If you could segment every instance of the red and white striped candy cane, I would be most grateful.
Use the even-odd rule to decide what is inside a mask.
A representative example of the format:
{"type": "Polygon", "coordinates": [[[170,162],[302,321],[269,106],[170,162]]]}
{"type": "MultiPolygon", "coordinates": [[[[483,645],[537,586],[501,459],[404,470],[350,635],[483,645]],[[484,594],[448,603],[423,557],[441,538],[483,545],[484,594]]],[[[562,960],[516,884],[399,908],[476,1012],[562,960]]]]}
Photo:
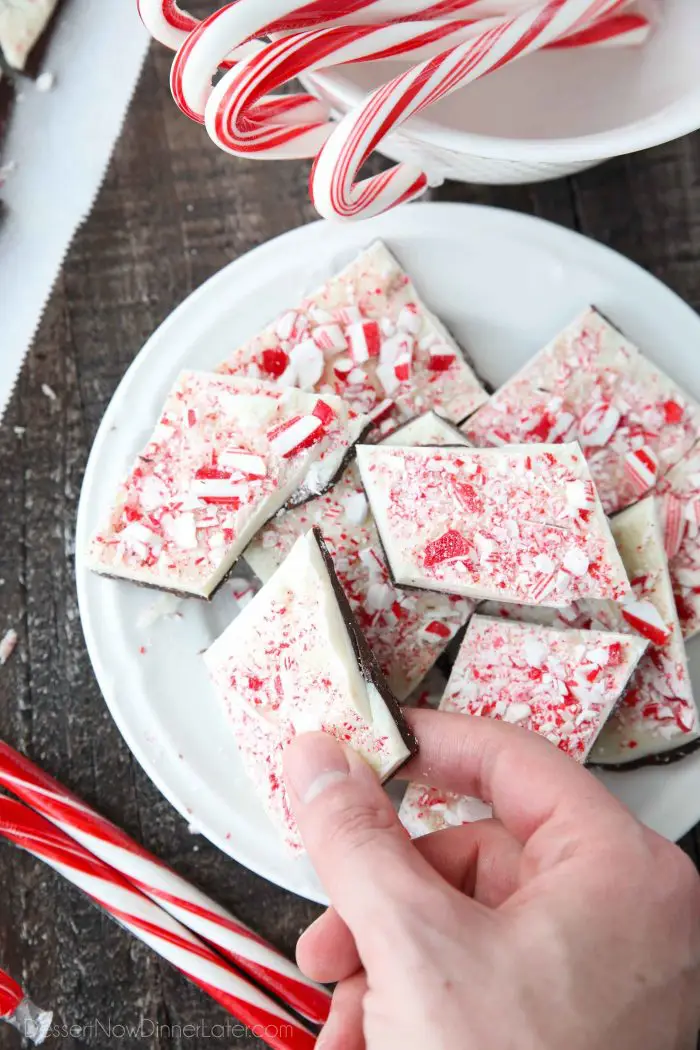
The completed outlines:
{"type": "MultiPolygon", "coordinates": [[[[218,69],[231,69],[237,59],[260,52],[261,44],[254,39],[264,34],[273,36],[306,29],[345,28],[403,21],[453,21],[458,14],[467,14],[470,22],[494,4],[481,0],[443,0],[437,3],[427,3],[423,0],[317,0],[301,5],[295,0],[236,0],[200,22],[181,12],[171,0],[138,0],[141,17],[154,36],[168,46],[179,49],[171,71],[171,86],[175,100],[184,113],[198,122],[204,122],[207,103],[212,91],[212,75],[218,69]]],[[[327,120],[327,110],[310,95],[300,95],[293,98],[262,101],[262,110],[268,117],[283,114],[286,122],[293,109],[295,121],[327,120]]],[[[637,43],[648,26],[643,18],[631,33],[629,25],[605,33],[596,43],[637,43]]],[[[506,8],[521,7],[523,1],[504,0],[499,6],[506,8]]],[[[619,5],[630,0],[617,0],[619,5]]],[[[371,49],[367,57],[374,57],[371,49]]]]}
{"type": "Polygon", "coordinates": [[[43,818],[19,802],[0,796],[0,834],[45,862],[88,895],[120,924],[187,976],[275,1050],[311,1050],[316,1038],[296,1019],[244,977],[238,974],[200,940],[112,869],[43,818]]]}
{"type": "Polygon", "coordinates": [[[29,1038],[36,1046],[43,1043],[49,1031],[53,1017],[53,1013],[39,1009],[24,993],[19,984],[0,968],[0,1020],[10,1024],[18,1030],[25,1038],[29,1038]]]}
{"type": "MultiPolygon", "coordinates": [[[[379,24],[405,19],[446,19],[467,12],[470,17],[502,16],[509,13],[515,13],[528,6],[528,0],[410,0],[326,0],[308,3],[296,2],[288,5],[289,16],[281,19],[278,13],[268,17],[264,3],[257,0],[261,28],[256,35],[263,31],[267,23],[277,23],[276,31],[338,25],[379,24]]],[[[177,51],[191,33],[200,24],[200,20],[179,7],[175,0],[136,0],[139,15],[154,39],[170,49],[177,51]]]]}
{"type": "Polygon", "coordinates": [[[0,1019],[6,1019],[13,1015],[24,998],[24,994],[21,987],[4,971],[0,970],[0,1019]]]}
{"type": "Polygon", "coordinates": [[[4,742],[0,742],[0,784],[23,800],[98,858],[108,864],[174,917],[217,948],[262,985],[304,1016],[321,1025],[327,1018],[330,1006],[330,995],[326,989],[306,978],[292,962],[216,903],[170,870],[117,827],[83,803],[25,757],[20,755],[4,742]]]}
{"type": "Polygon", "coordinates": [[[413,165],[399,164],[378,175],[356,183],[356,177],[365,160],[388,133],[433,103],[486,74],[492,72],[565,36],[586,28],[591,22],[621,8],[620,0],[546,0],[523,14],[507,20],[477,37],[407,71],[373,92],[365,102],[342,119],[318,154],[311,177],[312,200],[323,217],[345,219],[372,216],[421,195],[429,184],[426,174],[413,165]]]}
{"type": "MultiPolygon", "coordinates": [[[[312,158],[328,139],[335,127],[324,108],[309,95],[276,96],[271,93],[303,73],[310,73],[329,66],[384,59],[420,60],[442,53],[491,29],[501,29],[502,20],[408,22],[378,26],[342,26],[286,35],[268,45],[248,60],[239,62],[212,90],[205,108],[205,122],[208,133],[220,148],[235,155],[253,155],[267,159],[312,158]]],[[[550,47],[601,46],[624,42],[638,42],[650,31],[646,18],[633,15],[617,15],[578,29],[545,46],[550,47]]]]}

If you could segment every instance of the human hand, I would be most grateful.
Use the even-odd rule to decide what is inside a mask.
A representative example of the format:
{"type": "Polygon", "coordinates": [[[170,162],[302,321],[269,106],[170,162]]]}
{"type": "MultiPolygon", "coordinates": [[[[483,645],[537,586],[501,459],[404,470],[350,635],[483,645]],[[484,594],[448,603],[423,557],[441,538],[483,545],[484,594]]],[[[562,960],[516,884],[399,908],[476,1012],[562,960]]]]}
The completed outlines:
{"type": "Polygon", "coordinates": [[[422,749],[400,775],[444,789],[493,801],[497,818],[446,830],[411,843],[372,771],[361,758],[321,732],[299,736],[286,750],[285,765],[290,798],[307,848],[333,906],[300,938],[297,955],[300,966],[312,979],[338,983],[330,1017],[319,1041],[319,1050],[556,1050],[685,1050],[694,1048],[700,1017],[700,880],[692,864],[679,849],[645,828],[586,771],[542,739],[503,722],[428,711],[407,712],[422,749]]]}

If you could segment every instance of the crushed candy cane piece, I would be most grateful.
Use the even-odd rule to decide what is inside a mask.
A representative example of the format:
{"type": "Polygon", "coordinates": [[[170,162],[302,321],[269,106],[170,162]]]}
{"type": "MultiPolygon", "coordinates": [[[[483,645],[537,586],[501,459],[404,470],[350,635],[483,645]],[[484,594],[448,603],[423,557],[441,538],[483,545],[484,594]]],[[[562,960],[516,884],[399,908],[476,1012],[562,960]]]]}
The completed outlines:
{"type": "Polygon", "coordinates": [[[0,666],[4,666],[8,661],[12,655],[18,643],[18,636],[16,631],[11,627],[0,640],[0,666]]]}
{"type": "Polygon", "coordinates": [[[579,441],[588,460],[595,485],[606,512],[612,514],[636,502],[688,452],[700,435],[700,406],[691,399],[598,311],[590,307],[498,390],[462,427],[472,443],[482,446],[528,442],[579,441]]]}
{"type": "Polygon", "coordinates": [[[621,600],[630,594],[629,584],[579,446],[573,445],[508,446],[501,449],[401,448],[362,445],[357,448],[358,465],[395,582],[399,585],[426,588],[469,597],[562,607],[582,598],[621,600]],[[573,484],[581,481],[586,498],[593,498],[589,509],[583,511],[570,499],[573,484]]]}
{"type": "Polygon", "coordinates": [[[225,373],[249,375],[251,366],[284,387],[299,385],[322,393],[326,388],[342,394],[354,410],[367,415],[384,399],[400,392],[400,399],[394,408],[397,422],[405,421],[424,409],[434,408],[451,421],[461,421],[487,400],[486,393],[462,353],[440,321],[425,306],[401,266],[382,243],[378,241],[315,292],[228,356],[218,370],[225,373]],[[318,359],[305,359],[303,369],[290,360],[294,345],[311,341],[323,354],[322,371],[312,388],[311,382],[319,367],[318,359]],[[398,378],[393,368],[400,358],[399,372],[407,378],[398,378]],[[346,358],[351,358],[354,368],[348,368],[346,358]],[[359,366],[362,373],[351,374],[359,366]]]}

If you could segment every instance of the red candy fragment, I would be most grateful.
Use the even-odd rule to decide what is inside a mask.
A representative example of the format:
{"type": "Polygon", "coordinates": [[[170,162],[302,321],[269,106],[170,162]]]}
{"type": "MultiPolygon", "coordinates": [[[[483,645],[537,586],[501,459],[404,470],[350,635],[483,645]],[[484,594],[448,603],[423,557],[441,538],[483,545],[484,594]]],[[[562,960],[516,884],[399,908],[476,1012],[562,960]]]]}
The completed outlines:
{"type": "Polygon", "coordinates": [[[666,424],[676,424],[681,422],[683,418],[683,408],[676,402],[672,400],[668,400],[662,404],[666,424]]]}
{"type": "Polygon", "coordinates": [[[316,415],[302,416],[298,415],[271,430],[267,434],[272,452],[285,458],[289,458],[300,451],[314,445],[324,434],[324,425],[316,415]]]}
{"type": "Polygon", "coordinates": [[[324,426],[325,426],[332,422],[335,417],[335,414],[332,408],[323,400],[319,399],[315,406],[312,414],[318,418],[324,426]]]}
{"type": "Polygon", "coordinates": [[[467,539],[455,530],[450,529],[439,538],[429,543],[425,549],[424,564],[427,569],[442,562],[469,556],[471,552],[471,545],[467,539]]]}
{"type": "Polygon", "coordinates": [[[347,335],[353,360],[356,364],[362,364],[370,358],[378,357],[380,352],[381,338],[380,328],[377,321],[367,321],[351,325],[347,329],[347,335]]]}
{"type": "Polygon", "coordinates": [[[439,372],[448,371],[455,361],[456,357],[455,351],[445,345],[439,345],[434,347],[430,350],[429,363],[429,367],[432,371],[439,372]]]}
{"type": "Polygon", "coordinates": [[[289,365],[290,361],[289,357],[285,351],[280,348],[276,349],[269,349],[263,350],[261,363],[262,369],[265,373],[274,377],[279,377],[284,373],[289,365]]]}
{"type": "Polygon", "coordinates": [[[655,645],[661,646],[666,644],[671,636],[671,630],[663,620],[655,606],[650,601],[634,601],[629,603],[622,608],[622,615],[626,622],[644,637],[648,639],[655,645]]]}

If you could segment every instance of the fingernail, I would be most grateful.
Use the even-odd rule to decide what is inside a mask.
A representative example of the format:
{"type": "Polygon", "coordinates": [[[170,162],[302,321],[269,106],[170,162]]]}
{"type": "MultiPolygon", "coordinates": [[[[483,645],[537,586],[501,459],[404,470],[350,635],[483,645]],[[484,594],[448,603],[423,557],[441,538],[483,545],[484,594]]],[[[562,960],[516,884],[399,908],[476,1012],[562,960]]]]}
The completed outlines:
{"type": "Polygon", "coordinates": [[[298,735],[286,748],[284,754],[284,769],[287,782],[291,789],[301,802],[308,804],[334,784],[348,777],[349,767],[343,747],[327,733],[319,732],[298,735]]]}

